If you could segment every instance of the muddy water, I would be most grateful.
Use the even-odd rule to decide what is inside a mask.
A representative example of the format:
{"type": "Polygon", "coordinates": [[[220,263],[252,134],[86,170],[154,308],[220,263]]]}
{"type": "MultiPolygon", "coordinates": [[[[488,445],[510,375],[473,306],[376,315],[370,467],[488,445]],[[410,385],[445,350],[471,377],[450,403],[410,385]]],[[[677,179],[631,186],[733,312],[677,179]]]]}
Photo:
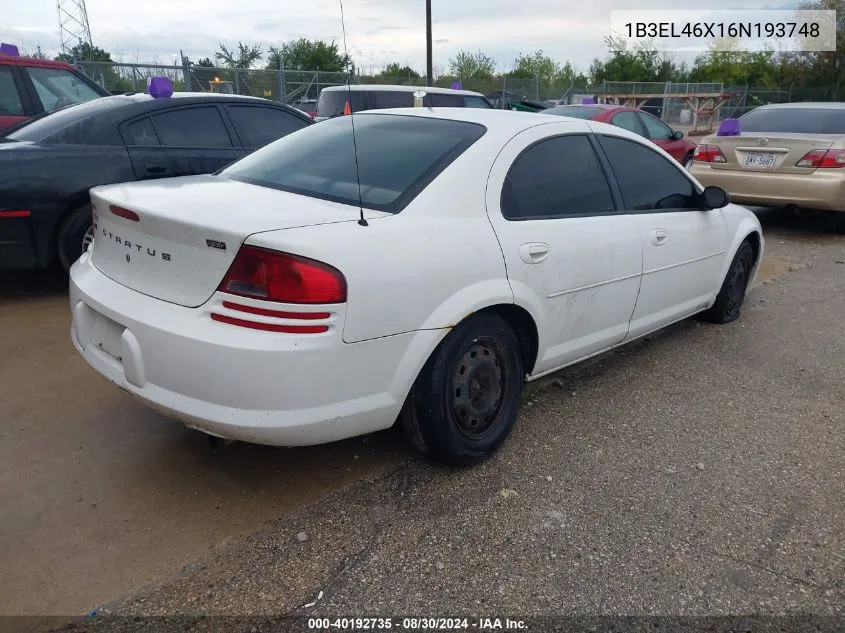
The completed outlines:
{"type": "Polygon", "coordinates": [[[82,614],[92,607],[180,569],[230,539],[252,533],[270,521],[339,488],[390,467],[410,455],[399,435],[391,432],[322,447],[285,449],[236,444],[215,455],[204,437],[149,410],[94,373],[77,355],[69,340],[69,316],[64,280],[27,275],[26,282],[6,276],[0,283],[0,510],[0,614],[82,614]]]}

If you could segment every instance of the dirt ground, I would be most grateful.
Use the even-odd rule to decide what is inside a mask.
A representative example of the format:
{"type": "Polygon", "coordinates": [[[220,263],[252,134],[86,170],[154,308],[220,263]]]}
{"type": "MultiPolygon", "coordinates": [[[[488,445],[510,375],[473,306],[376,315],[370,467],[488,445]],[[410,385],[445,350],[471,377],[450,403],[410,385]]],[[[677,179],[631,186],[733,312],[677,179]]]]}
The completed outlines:
{"type": "Polygon", "coordinates": [[[106,605],[118,612],[311,613],[301,605],[325,591],[313,613],[349,613],[351,609],[429,609],[438,604],[469,609],[480,604],[529,611],[627,612],[694,609],[702,613],[800,608],[841,614],[845,600],[845,418],[845,329],[845,237],[829,234],[813,218],[799,219],[764,212],[768,254],[740,322],[721,328],[689,321],[582,368],[574,368],[532,387],[513,439],[493,460],[478,468],[459,471],[431,466],[417,459],[395,431],[309,449],[278,449],[237,444],[216,455],[203,437],[144,408],[91,371],[71,346],[65,280],[55,275],[4,275],[0,286],[0,614],[78,614],[106,605]],[[303,544],[293,537],[302,530],[310,537],[303,544]]]}

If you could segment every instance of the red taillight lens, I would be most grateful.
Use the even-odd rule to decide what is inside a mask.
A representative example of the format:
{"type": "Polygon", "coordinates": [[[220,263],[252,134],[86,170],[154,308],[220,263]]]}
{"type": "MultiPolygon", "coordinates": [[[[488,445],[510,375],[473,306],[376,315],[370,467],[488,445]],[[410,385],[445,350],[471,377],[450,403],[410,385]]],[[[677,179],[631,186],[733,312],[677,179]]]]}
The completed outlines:
{"type": "Polygon", "coordinates": [[[128,209],[114,205],[110,205],[110,210],[113,214],[128,220],[135,221],[139,221],[139,217],[137,213],[128,209]]]}
{"type": "Polygon", "coordinates": [[[347,293],[346,281],[341,272],[325,263],[294,255],[251,246],[242,246],[218,288],[222,292],[269,301],[294,304],[332,304],[345,302],[347,293]]]}
{"type": "Polygon", "coordinates": [[[693,159],[700,162],[721,163],[725,163],[726,159],[719,146],[703,144],[697,146],[694,152],[693,159]]]}
{"type": "Polygon", "coordinates": [[[820,149],[811,151],[804,155],[796,164],[797,167],[816,168],[840,168],[845,167],[845,150],[824,150],[820,149]]]}
{"type": "Polygon", "coordinates": [[[31,210],[0,210],[0,218],[27,218],[31,216],[31,210]]]}

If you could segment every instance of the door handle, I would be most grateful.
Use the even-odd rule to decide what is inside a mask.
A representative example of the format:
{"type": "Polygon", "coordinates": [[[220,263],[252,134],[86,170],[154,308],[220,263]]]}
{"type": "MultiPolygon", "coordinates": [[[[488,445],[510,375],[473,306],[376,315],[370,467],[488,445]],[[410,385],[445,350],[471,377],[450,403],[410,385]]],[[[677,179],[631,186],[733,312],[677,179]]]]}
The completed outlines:
{"type": "Polygon", "coordinates": [[[147,173],[154,174],[163,174],[167,172],[168,168],[166,164],[162,163],[146,163],[146,169],[147,173]]]}
{"type": "Polygon", "coordinates": [[[667,230],[661,229],[653,229],[651,232],[651,242],[655,245],[659,246],[665,243],[668,238],[667,230]]]}
{"type": "Polygon", "coordinates": [[[519,251],[520,257],[525,263],[534,264],[544,261],[550,254],[550,246],[545,243],[534,242],[521,245],[519,251]]]}

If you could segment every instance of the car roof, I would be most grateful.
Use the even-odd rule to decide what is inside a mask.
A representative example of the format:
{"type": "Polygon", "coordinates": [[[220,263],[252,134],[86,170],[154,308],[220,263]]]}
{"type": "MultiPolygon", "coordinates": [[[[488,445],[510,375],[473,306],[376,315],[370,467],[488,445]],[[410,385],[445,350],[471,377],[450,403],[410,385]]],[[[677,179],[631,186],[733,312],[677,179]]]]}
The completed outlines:
{"type": "MultiPolygon", "coordinates": [[[[564,121],[571,122],[585,132],[589,132],[592,125],[607,125],[575,118],[529,112],[521,112],[506,110],[480,108],[428,107],[416,107],[412,108],[395,108],[379,110],[369,110],[354,114],[355,117],[366,116],[375,116],[388,114],[393,115],[435,118],[476,123],[516,134],[537,125],[564,121]]],[[[610,126],[606,127],[616,130],[621,129],[610,126]]]]}
{"type": "Polygon", "coordinates": [[[845,109],[845,102],[795,102],[791,103],[767,104],[754,109],[782,109],[786,108],[811,109],[845,109]]]}
{"type": "Polygon", "coordinates": [[[376,91],[399,92],[415,92],[421,90],[433,94],[455,94],[469,96],[475,96],[484,97],[481,93],[465,90],[456,90],[449,88],[420,86],[365,84],[346,86],[347,85],[331,86],[322,89],[322,93],[326,91],[330,92],[351,90],[352,91],[376,91]]]}
{"type": "Polygon", "coordinates": [[[74,69],[72,65],[62,61],[42,59],[29,57],[9,55],[0,53],[0,63],[7,65],[12,65],[36,67],[49,68],[74,69]]]}

